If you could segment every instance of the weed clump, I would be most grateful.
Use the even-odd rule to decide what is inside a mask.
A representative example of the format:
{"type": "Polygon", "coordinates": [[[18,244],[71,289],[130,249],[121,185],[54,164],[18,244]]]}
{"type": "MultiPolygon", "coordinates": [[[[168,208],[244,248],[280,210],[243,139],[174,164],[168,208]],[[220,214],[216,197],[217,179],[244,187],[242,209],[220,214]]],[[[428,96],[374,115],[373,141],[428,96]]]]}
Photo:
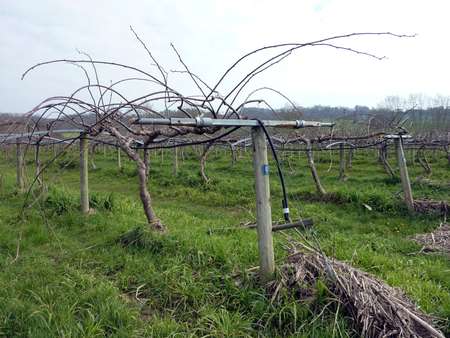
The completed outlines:
{"type": "Polygon", "coordinates": [[[56,161],[56,164],[59,169],[74,169],[78,168],[79,164],[73,159],[69,158],[63,156],[63,157],[56,161]]]}
{"type": "Polygon", "coordinates": [[[383,183],[385,183],[387,185],[397,185],[401,183],[401,181],[399,177],[395,176],[393,177],[387,177],[382,179],[383,183]]]}
{"type": "Polygon", "coordinates": [[[47,197],[44,202],[44,207],[48,210],[52,210],[55,214],[60,215],[76,210],[79,206],[79,203],[74,195],[64,189],[57,189],[53,188],[48,191],[47,197]]]}
{"type": "Polygon", "coordinates": [[[323,196],[316,193],[308,192],[299,192],[295,194],[296,198],[311,202],[317,202],[330,203],[340,205],[347,204],[351,204],[360,206],[367,205],[372,209],[379,212],[398,213],[402,214],[407,212],[406,207],[399,201],[389,196],[379,193],[374,193],[366,194],[355,191],[339,190],[341,191],[329,192],[323,196]]]}
{"type": "Polygon", "coordinates": [[[113,193],[110,193],[104,194],[95,193],[90,196],[89,202],[90,200],[90,205],[95,209],[99,209],[108,211],[112,211],[119,208],[120,204],[120,200],[118,199],[117,195],[113,193]]]}
{"type": "MultiPolygon", "coordinates": [[[[78,210],[80,206],[79,196],[65,189],[61,189],[51,188],[46,196],[43,207],[54,212],[55,214],[60,215],[78,210]]],[[[120,200],[115,193],[92,193],[89,198],[89,204],[93,209],[107,211],[113,211],[117,210],[122,211],[128,207],[127,200],[120,200]]]]}
{"type": "Polygon", "coordinates": [[[154,254],[163,254],[167,255],[171,252],[175,252],[178,245],[178,242],[170,236],[161,234],[154,231],[145,226],[139,226],[119,236],[116,242],[117,243],[126,248],[132,248],[144,250],[148,251],[154,254]]]}

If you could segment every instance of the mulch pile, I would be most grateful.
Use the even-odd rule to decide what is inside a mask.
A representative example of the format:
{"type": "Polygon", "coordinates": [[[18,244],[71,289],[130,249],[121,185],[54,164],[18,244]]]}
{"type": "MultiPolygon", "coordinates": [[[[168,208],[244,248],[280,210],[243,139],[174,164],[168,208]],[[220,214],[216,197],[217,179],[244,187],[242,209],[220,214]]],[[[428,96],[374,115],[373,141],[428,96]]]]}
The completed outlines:
{"type": "Polygon", "coordinates": [[[418,200],[414,200],[414,207],[415,211],[422,213],[437,213],[445,216],[449,214],[450,212],[450,205],[445,201],[436,201],[428,199],[420,199],[422,200],[416,199],[418,200]]]}
{"type": "Polygon", "coordinates": [[[420,311],[418,307],[399,289],[390,286],[374,276],[335,259],[330,259],[320,252],[301,247],[290,255],[287,263],[280,269],[281,279],[272,285],[274,294],[271,299],[275,299],[281,288],[286,288],[298,295],[308,294],[308,288],[313,291],[318,279],[325,281],[328,288],[336,300],[336,303],[344,307],[347,314],[351,317],[355,328],[362,337],[371,337],[375,338],[388,337],[444,337],[443,333],[435,328],[436,319],[420,311]]]}
{"type": "Polygon", "coordinates": [[[442,224],[436,229],[432,233],[420,234],[415,235],[412,239],[419,244],[423,246],[422,251],[437,251],[446,253],[450,255],[450,224],[442,224]]]}

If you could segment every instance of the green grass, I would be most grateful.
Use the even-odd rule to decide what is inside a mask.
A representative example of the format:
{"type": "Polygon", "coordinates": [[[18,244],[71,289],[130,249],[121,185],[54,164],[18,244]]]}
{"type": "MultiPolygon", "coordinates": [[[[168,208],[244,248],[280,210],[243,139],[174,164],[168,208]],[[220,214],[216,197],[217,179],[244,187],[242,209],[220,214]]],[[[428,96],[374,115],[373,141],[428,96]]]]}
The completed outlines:
{"type": "MultiPolygon", "coordinates": [[[[79,214],[77,154],[72,152],[60,159],[44,174],[49,187],[47,197],[22,210],[25,196],[15,192],[13,162],[7,158],[0,159],[0,170],[3,177],[0,192],[0,336],[15,337],[92,337],[96,336],[127,337],[144,336],[151,337],[184,336],[235,337],[243,336],[339,337],[358,336],[351,330],[351,323],[324,292],[318,292],[314,300],[299,300],[288,294],[272,304],[266,292],[246,270],[257,265],[257,239],[254,230],[210,231],[234,226],[254,218],[254,189],[250,153],[245,154],[232,168],[229,153],[213,152],[207,161],[207,174],[212,180],[207,186],[201,182],[197,157],[191,150],[185,150],[185,161],[181,161],[178,175],[173,174],[171,152],[152,155],[150,188],[157,213],[170,230],[165,236],[145,230],[145,220],[138,198],[136,171],[132,163],[123,158],[124,169],[118,171],[114,153],[98,153],[95,158],[97,169],[90,172],[91,205],[96,208],[96,213],[85,218],[79,214]]],[[[372,151],[355,152],[352,169],[346,182],[338,182],[337,155],[329,172],[330,154],[316,154],[316,162],[325,187],[334,197],[327,202],[319,202],[303,154],[288,154],[292,169],[283,161],[293,215],[311,218],[315,221],[314,231],[327,253],[380,277],[391,285],[401,287],[425,312],[444,318],[450,317],[450,263],[447,256],[436,254],[416,254],[421,247],[409,240],[410,235],[433,230],[439,223],[439,217],[431,215],[409,215],[400,200],[400,183],[387,178],[372,151]],[[362,203],[372,206],[371,212],[362,203]]],[[[437,184],[413,184],[414,196],[450,200],[450,170],[444,157],[430,158],[433,170],[432,181],[437,184]]],[[[281,218],[281,189],[273,170],[271,184],[274,220],[281,218]]],[[[281,264],[286,254],[281,247],[282,235],[275,234],[276,259],[281,264]]],[[[409,165],[412,179],[422,174],[420,165],[409,165]]],[[[30,178],[33,169],[31,163],[27,168],[30,178]]],[[[394,154],[389,156],[395,168],[394,154]]]]}

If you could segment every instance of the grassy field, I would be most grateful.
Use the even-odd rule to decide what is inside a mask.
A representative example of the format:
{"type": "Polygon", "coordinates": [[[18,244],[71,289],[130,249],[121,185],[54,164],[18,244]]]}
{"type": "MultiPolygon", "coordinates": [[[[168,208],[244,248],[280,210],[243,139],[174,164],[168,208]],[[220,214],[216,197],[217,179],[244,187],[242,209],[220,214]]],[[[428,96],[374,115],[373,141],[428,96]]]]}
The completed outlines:
{"type": "MultiPolygon", "coordinates": [[[[132,163],[123,157],[123,169],[118,171],[114,152],[95,154],[96,169],[90,172],[91,203],[97,212],[85,218],[79,214],[77,153],[68,153],[44,173],[49,189],[46,197],[24,208],[25,196],[14,191],[15,171],[13,159],[3,156],[0,160],[1,185],[0,194],[0,337],[156,337],[179,336],[226,337],[265,336],[320,337],[358,337],[345,314],[329,303],[329,295],[320,284],[314,299],[300,300],[287,293],[274,303],[248,270],[258,264],[257,243],[255,230],[218,231],[254,219],[254,185],[250,153],[244,154],[232,168],[229,153],[213,152],[207,161],[207,173],[212,181],[207,185],[202,183],[199,173],[198,156],[191,150],[185,150],[185,160],[181,161],[177,175],[173,175],[171,151],[153,154],[149,185],[157,213],[170,230],[165,236],[144,231],[145,219],[138,199],[136,171],[132,163]],[[133,230],[141,232],[140,241],[125,244],[118,239],[133,230]]],[[[314,231],[326,253],[369,272],[402,289],[426,312],[444,318],[450,317],[450,263],[448,257],[438,254],[417,254],[421,247],[409,239],[411,235],[430,231],[439,225],[440,217],[430,215],[409,215],[401,202],[400,183],[387,177],[372,151],[359,151],[354,154],[353,166],[346,181],[338,181],[337,153],[330,171],[330,154],[316,155],[316,160],[325,188],[334,195],[326,204],[318,201],[303,153],[289,155],[290,166],[283,162],[293,215],[315,220],[314,231]]],[[[413,183],[414,196],[450,200],[450,169],[442,153],[431,159],[432,183],[413,183]]],[[[281,218],[281,189],[272,169],[272,200],[274,219],[281,218]]],[[[285,237],[277,233],[274,238],[277,262],[281,264],[286,254],[282,246],[285,237]]],[[[422,173],[420,165],[410,165],[412,181],[422,173]]],[[[34,168],[28,164],[29,177],[34,168]]]]}

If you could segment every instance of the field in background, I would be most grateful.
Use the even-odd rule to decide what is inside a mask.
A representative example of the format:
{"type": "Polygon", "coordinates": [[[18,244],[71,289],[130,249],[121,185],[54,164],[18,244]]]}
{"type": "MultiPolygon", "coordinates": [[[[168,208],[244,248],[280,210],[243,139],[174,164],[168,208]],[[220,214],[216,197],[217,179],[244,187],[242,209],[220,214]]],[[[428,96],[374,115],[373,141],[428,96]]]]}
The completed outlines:
{"type": "MultiPolygon", "coordinates": [[[[258,335],[311,337],[354,336],[345,315],[332,306],[324,285],[317,285],[318,291],[313,297],[299,300],[287,292],[281,301],[272,302],[247,269],[257,266],[257,243],[255,230],[235,229],[240,223],[254,220],[254,184],[250,152],[246,153],[232,166],[229,152],[213,152],[208,158],[206,171],[212,182],[203,185],[199,172],[198,154],[185,149],[185,161],[180,161],[177,175],[173,174],[172,152],[154,153],[151,160],[150,188],[157,213],[169,229],[169,234],[163,236],[144,232],[138,241],[125,243],[119,241],[120,236],[146,223],[138,198],[135,166],[123,158],[123,170],[117,170],[115,152],[108,150],[105,156],[100,150],[95,157],[96,170],[90,170],[91,203],[97,212],[86,218],[78,212],[78,156],[75,151],[59,159],[44,175],[49,188],[46,199],[26,208],[21,216],[24,197],[14,191],[15,173],[14,162],[3,155],[0,161],[2,180],[0,191],[0,336],[117,336],[254,336],[258,335]]],[[[447,256],[435,253],[419,253],[421,247],[408,238],[414,234],[428,232],[437,227],[441,220],[437,215],[409,215],[401,202],[400,182],[387,178],[373,151],[358,151],[354,154],[353,167],[346,182],[338,181],[337,152],[330,170],[330,154],[316,154],[316,162],[325,188],[334,195],[327,203],[319,202],[303,153],[290,155],[290,165],[284,159],[284,170],[294,215],[315,220],[314,231],[326,253],[376,275],[391,285],[400,287],[426,312],[444,318],[450,317],[450,263],[447,256]]],[[[430,151],[431,181],[413,184],[414,196],[450,201],[450,170],[442,152],[433,157],[430,151]]],[[[273,219],[281,219],[281,191],[274,169],[271,173],[273,219]]],[[[277,232],[275,236],[276,260],[281,265],[286,254],[282,246],[285,237],[277,232]]],[[[412,181],[423,173],[421,167],[416,164],[409,166],[412,181]]],[[[396,164],[392,153],[391,164],[396,164]]]]}

